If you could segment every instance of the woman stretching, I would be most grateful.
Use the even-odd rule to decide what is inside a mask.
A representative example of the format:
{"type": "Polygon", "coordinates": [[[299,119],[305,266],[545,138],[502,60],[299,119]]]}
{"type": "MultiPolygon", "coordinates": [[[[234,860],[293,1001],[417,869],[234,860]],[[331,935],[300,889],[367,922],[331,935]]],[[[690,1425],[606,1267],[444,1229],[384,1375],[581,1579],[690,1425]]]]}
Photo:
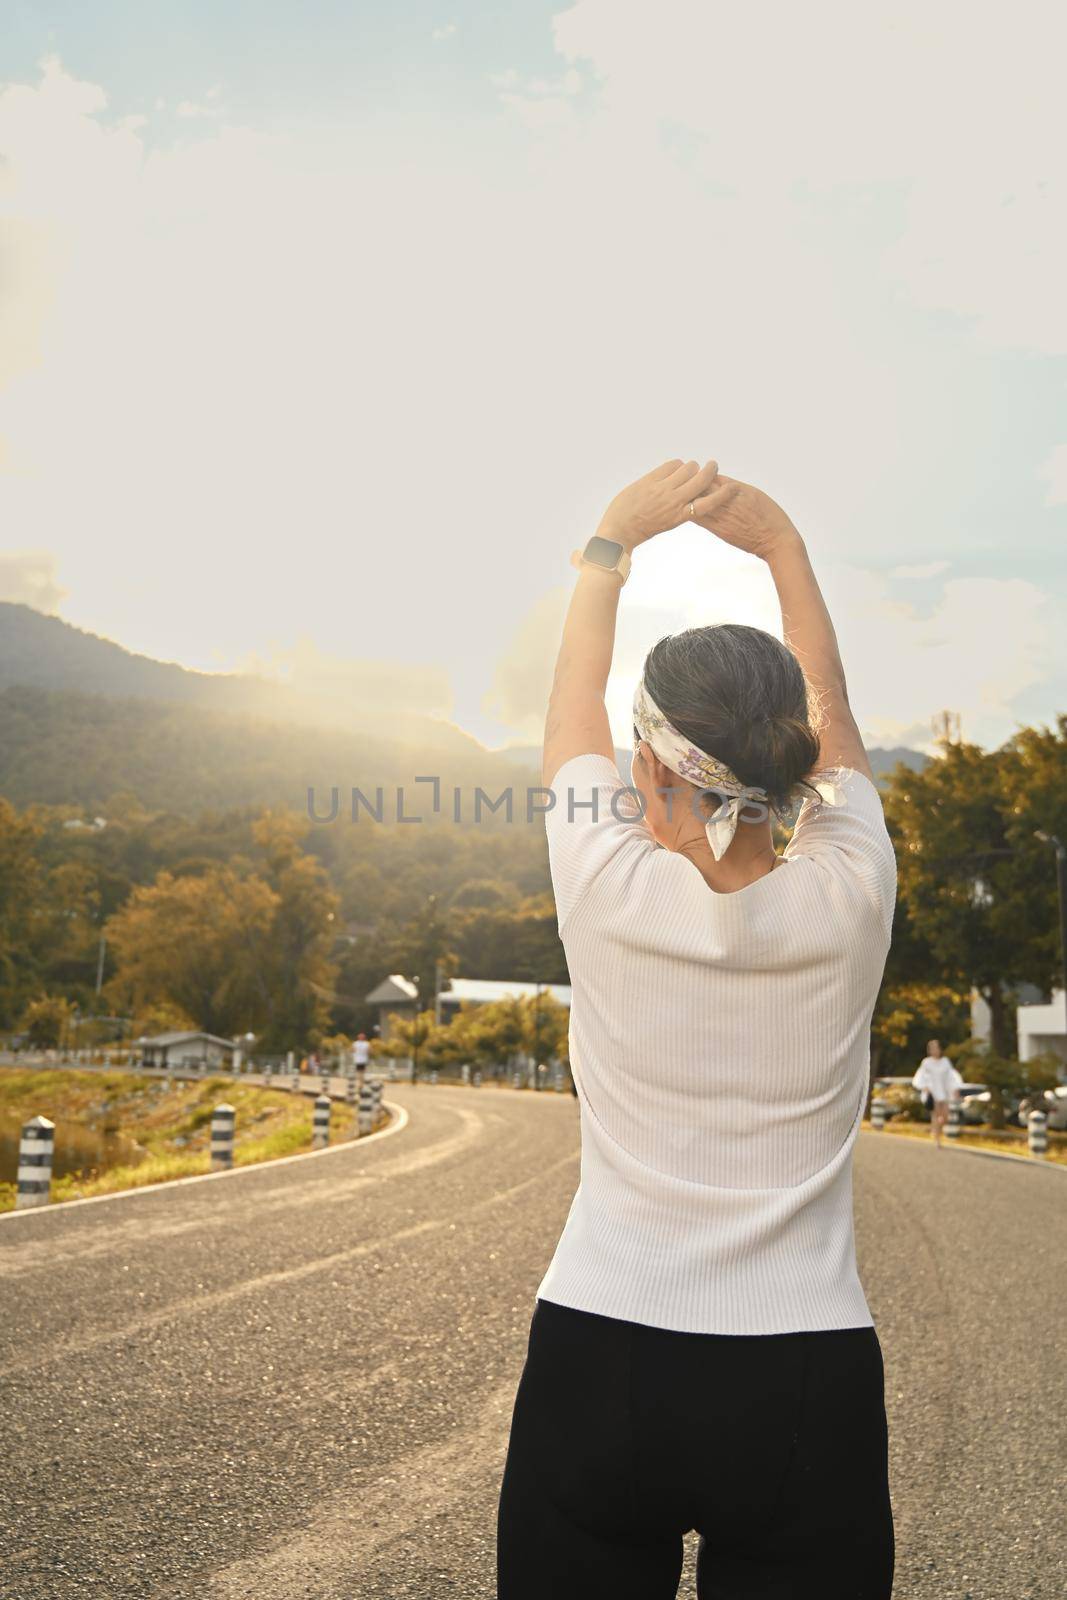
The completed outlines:
{"type": "Polygon", "coordinates": [[[799,532],[764,493],[691,462],[669,461],[619,494],[583,554],[561,644],[545,735],[544,782],[556,799],[546,821],[558,918],[573,987],[570,1057],[580,1099],[582,1174],[560,1242],[537,1294],[501,1492],[498,1532],[499,1600],[659,1600],[676,1595],[686,1531],[697,1529],[700,1600],[888,1600],[894,1559],[881,1350],[855,1266],[850,1163],[868,1089],[869,1024],[891,936],[896,864],[849,701],[834,632],[799,532]],[[637,546],[688,519],[767,562],[780,598],[786,642],[740,624],[693,629],[655,645],[634,696],[633,786],[619,777],[604,702],[621,587],[637,546]],[[771,818],[804,799],[789,846],[776,856],[771,818]]]}

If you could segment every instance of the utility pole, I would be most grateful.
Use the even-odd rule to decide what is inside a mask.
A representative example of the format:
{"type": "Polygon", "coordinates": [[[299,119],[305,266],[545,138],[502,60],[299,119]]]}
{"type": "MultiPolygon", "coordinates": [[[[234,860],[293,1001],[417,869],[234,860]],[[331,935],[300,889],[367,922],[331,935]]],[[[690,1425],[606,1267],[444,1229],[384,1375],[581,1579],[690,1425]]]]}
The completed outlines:
{"type": "Polygon", "coordinates": [[[99,940],[97,968],[95,990],[96,996],[100,995],[102,987],[107,940],[105,935],[101,932],[99,940]]]}
{"type": "Polygon", "coordinates": [[[538,980],[535,987],[535,1043],[534,1047],[535,1067],[535,1089],[540,1091],[541,1085],[540,1072],[541,1064],[540,1060],[541,1050],[541,1000],[542,984],[538,980]]]}
{"type": "Polygon", "coordinates": [[[931,728],[936,742],[944,744],[957,744],[961,742],[961,720],[960,713],[952,710],[942,710],[931,718],[931,728]]]}

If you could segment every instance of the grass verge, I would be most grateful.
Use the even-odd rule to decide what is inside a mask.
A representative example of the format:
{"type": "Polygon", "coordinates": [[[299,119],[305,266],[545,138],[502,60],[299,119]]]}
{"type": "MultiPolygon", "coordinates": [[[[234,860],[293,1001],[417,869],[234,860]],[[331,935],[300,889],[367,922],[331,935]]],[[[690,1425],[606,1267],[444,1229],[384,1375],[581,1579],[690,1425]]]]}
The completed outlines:
{"type": "MultiPolygon", "coordinates": [[[[167,1082],[120,1072],[101,1074],[66,1069],[46,1070],[0,1068],[0,1112],[21,1123],[38,1114],[57,1122],[57,1143],[64,1124],[77,1124],[105,1134],[119,1134],[137,1144],[144,1153],[136,1161],[99,1170],[91,1167],[52,1180],[52,1201],[92,1197],[210,1171],[210,1119],[215,1106],[225,1101],[236,1108],[234,1164],[242,1166],[292,1155],[311,1148],[312,1099],[227,1078],[167,1082]]],[[[346,1141],[353,1130],[355,1108],[333,1101],[330,1144],[346,1141]]],[[[16,1185],[0,1182],[0,1212],[15,1208],[16,1185]]]]}
{"type": "MultiPolygon", "coordinates": [[[[1060,1165],[1067,1165],[1067,1133],[1049,1132],[1049,1149],[1046,1157],[1038,1158],[1029,1156],[1027,1131],[1021,1128],[989,1129],[974,1130],[967,1128],[955,1139],[944,1138],[947,1145],[957,1144],[966,1148],[984,1149],[1026,1157],[1037,1162],[1044,1160],[1060,1165]]],[[[887,1122],[884,1132],[896,1136],[922,1139],[933,1142],[929,1123],[902,1122],[895,1118],[887,1122]]],[[[863,1126],[869,1129],[871,1124],[865,1120],[863,1126]]]]}

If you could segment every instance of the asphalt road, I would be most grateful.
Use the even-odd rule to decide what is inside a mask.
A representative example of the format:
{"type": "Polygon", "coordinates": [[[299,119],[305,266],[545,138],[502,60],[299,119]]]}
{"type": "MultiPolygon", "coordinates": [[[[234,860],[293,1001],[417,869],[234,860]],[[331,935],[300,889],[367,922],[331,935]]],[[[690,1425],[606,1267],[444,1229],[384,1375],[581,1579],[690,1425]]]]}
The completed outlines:
{"type": "MultiPolygon", "coordinates": [[[[4,1480],[0,1567],[2,1600],[186,1596],[198,1600],[490,1600],[494,1592],[494,1519],[510,1411],[525,1349],[533,1294],[562,1225],[577,1177],[576,1104],[568,1094],[389,1086],[412,1116],[400,1133],[313,1159],[116,1200],[19,1216],[0,1223],[0,1429],[4,1480]]],[[[1064,1245],[1067,1240],[1067,1175],[865,1132],[855,1166],[860,1265],[886,1356],[898,1546],[897,1600],[1051,1600],[1067,1592],[1067,1421],[1064,1245]]],[[[693,1596],[691,1545],[680,1595],[693,1596]]]]}

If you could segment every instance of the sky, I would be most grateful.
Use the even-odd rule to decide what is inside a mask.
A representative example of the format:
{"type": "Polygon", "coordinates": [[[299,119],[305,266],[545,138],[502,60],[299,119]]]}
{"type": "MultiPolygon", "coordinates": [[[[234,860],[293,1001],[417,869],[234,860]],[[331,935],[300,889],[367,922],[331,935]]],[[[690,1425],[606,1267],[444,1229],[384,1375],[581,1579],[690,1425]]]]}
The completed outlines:
{"type": "MultiPolygon", "coordinates": [[[[578,5],[411,3],[140,0],[7,0],[0,66],[0,599],[22,600],[148,654],[205,670],[258,670],[300,682],[374,660],[383,699],[449,716],[490,744],[537,741],[571,575],[569,562],[618,488],[669,457],[710,459],[778,498],[806,536],[836,619],[857,716],[869,743],[926,745],[938,710],[959,711],[965,736],[988,745],[1067,708],[1067,175],[1067,104],[1060,85],[1067,12],[1051,4],[862,7],[836,0],[745,7],[713,0],[579,0],[578,5]]],[[[624,596],[609,704],[619,742],[629,741],[628,701],[646,649],[665,632],[729,618],[778,626],[764,568],[686,527],[640,550],[624,596]]]]}

